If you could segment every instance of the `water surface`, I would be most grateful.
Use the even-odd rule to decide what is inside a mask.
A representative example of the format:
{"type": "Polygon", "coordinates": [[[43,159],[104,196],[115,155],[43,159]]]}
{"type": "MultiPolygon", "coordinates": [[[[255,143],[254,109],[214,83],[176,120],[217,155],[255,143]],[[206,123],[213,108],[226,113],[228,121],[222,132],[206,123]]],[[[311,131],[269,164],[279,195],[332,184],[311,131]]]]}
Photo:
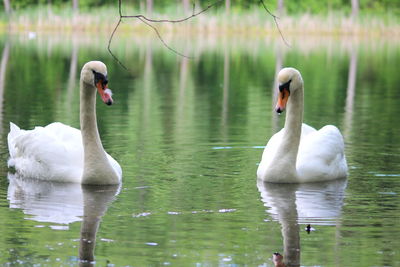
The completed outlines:
{"type": "Polygon", "coordinates": [[[0,265],[78,266],[78,255],[95,256],[97,265],[124,266],[272,266],[272,253],[277,251],[302,266],[400,266],[400,223],[400,119],[398,63],[400,59],[399,42],[379,39],[373,40],[318,38],[292,39],[292,47],[285,47],[280,40],[263,38],[251,40],[235,37],[230,39],[200,38],[196,40],[169,40],[172,47],[193,58],[180,57],[165,48],[157,39],[119,36],[112,49],[130,70],[125,72],[106,52],[107,39],[88,37],[69,38],[39,35],[31,40],[23,36],[10,36],[1,38],[0,104],[0,265]],[[44,183],[16,177],[7,170],[7,136],[10,120],[25,129],[58,121],[79,128],[79,75],[81,67],[87,60],[103,60],[108,65],[109,81],[115,104],[109,107],[100,103],[97,107],[100,132],[105,148],[123,167],[123,183],[121,188],[85,188],[75,185],[44,183]],[[317,128],[330,124],[338,126],[344,135],[350,172],[347,180],[306,185],[274,185],[257,182],[255,173],[263,148],[269,137],[283,126],[284,118],[273,113],[276,72],[283,66],[293,66],[301,71],[305,84],[305,122],[317,128]],[[85,241],[95,237],[96,247],[85,241]],[[308,224],[313,228],[309,234],[305,229],[308,224]]]}

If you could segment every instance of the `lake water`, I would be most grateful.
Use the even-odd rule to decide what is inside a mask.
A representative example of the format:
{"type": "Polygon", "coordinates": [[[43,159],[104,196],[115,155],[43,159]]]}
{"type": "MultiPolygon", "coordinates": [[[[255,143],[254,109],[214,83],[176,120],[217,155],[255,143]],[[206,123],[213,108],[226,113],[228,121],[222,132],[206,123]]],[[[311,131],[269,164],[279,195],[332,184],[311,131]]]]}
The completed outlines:
{"type": "Polygon", "coordinates": [[[8,266],[77,266],[86,264],[78,261],[80,253],[89,259],[93,254],[98,266],[273,266],[272,253],[279,252],[295,266],[400,266],[400,48],[399,41],[379,38],[362,40],[307,37],[289,39],[292,47],[286,47],[280,39],[238,37],[224,38],[210,37],[166,40],[172,47],[191,58],[180,57],[164,47],[159,40],[144,36],[118,36],[112,46],[114,52],[130,71],[122,69],[106,50],[108,38],[51,36],[39,34],[31,40],[28,35],[4,36],[0,39],[1,58],[0,79],[0,264],[8,266]],[[88,60],[103,60],[108,66],[109,83],[115,102],[113,106],[97,105],[99,128],[105,149],[120,162],[123,169],[123,183],[121,187],[83,187],[73,184],[54,184],[22,179],[7,171],[7,136],[10,120],[25,129],[58,121],[79,128],[79,75],[81,66],[88,60]],[[284,124],[284,116],[277,116],[273,111],[276,72],[283,66],[293,66],[301,71],[305,84],[305,122],[317,128],[330,124],[338,126],[344,135],[349,169],[349,178],[329,183],[296,185],[257,183],[256,170],[266,141],[284,124]],[[312,230],[308,233],[305,229],[309,223],[312,230]]]}

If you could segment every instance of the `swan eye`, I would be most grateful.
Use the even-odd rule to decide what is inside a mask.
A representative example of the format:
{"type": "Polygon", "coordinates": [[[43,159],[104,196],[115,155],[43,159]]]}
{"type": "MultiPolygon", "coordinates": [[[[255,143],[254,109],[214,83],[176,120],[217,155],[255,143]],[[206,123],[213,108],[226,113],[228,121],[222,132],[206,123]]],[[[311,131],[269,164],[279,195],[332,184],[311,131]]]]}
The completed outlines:
{"type": "Polygon", "coordinates": [[[94,78],[94,82],[95,86],[100,82],[104,87],[108,84],[108,80],[106,76],[101,73],[97,72],[93,70],[94,78]]]}
{"type": "Polygon", "coordinates": [[[285,89],[287,89],[290,93],[290,84],[292,80],[289,80],[289,81],[283,84],[280,84],[279,87],[279,91],[281,92],[285,89]]]}

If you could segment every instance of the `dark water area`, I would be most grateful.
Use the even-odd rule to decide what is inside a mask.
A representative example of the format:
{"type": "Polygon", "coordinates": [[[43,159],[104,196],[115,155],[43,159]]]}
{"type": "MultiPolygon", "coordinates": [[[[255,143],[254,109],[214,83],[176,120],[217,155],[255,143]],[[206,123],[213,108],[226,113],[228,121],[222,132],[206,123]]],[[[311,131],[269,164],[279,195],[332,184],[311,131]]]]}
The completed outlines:
{"type": "Polygon", "coordinates": [[[79,253],[95,257],[96,266],[273,266],[272,253],[279,252],[295,266],[400,266],[400,106],[399,41],[380,39],[371,40],[318,38],[293,39],[289,48],[278,39],[200,38],[191,40],[167,39],[170,45],[191,58],[178,56],[163,46],[158,39],[134,37],[118,37],[112,46],[113,51],[129,70],[124,70],[107,52],[107,38],[40,36],[30,39],[25,36],[3,36],[0,41],[0,264],[7,266],[77,266],[86,264],[79,261],[79,253]],[[89,60],[102,60],[108,67],[109,87],[113,90],[114,106],[105,106],[98,101],[97,110],[99,129],[104,148],[120,163],[123,170],[123,182],[120,188],[81,187],[80,185],[49,183],[15,177],[7,168],[8,151],[7,140],[10,120],[25,130],[57,121],[79,128],[79,76],[81,67],[89,60]],[[336,125],[344,135],[349,171],[349,178],[328,183],[289,185],[259,183],[256,178],[256,169],[267,140],[284,125],[284,117],[273,113],[276,72],[287,65],[301,70],[305,86],[305,105],[304,122],[318,129],[327,124],[336,125]],[[307,224],[313,230],[306,232],[307,224]]]}

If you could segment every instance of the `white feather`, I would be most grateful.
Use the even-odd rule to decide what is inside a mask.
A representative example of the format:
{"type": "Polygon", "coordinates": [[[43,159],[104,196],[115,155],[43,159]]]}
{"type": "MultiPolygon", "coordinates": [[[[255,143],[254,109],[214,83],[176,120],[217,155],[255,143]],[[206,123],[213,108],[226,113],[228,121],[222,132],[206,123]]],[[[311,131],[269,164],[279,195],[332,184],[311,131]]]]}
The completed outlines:
{"type": "MultiPolygon", "coordinates": [[[[99,61],[90,61],[83,66],[80,79],[80,119],[82,131],[63,124],[58,122],[50,124],[45,127],[36,127],[32,130],[22,130],[17,126],[10,122],[10,131],[8,135],[8,144],[10,156],[8,163],[8,167],[14,167],[18,175],[27,178],[32,178],[56,182],[72,182],[86,184],[105,185],[120,184],[122,176],[122,170],[119,164],[108,154],[104,151],[98,131],[96,117],[96,93],[97,89],[94,85],[94,72],[101,73],[106,77],[107,69],[105,64],[99,61]]],[[[111,96],[111,90],[107,89],[105,93],[111,96]]]]}
{"type": "MultiPolygon", "coordinates": [[[[80,183],[83,171],[83,150],[82,139],[80,130],[58,122],[50,124],[45,127],[36,127],[32,130],[21,130],[15,123],[10,122],[10,131],[8,135],[8,144],[10,155],[8,162],[8,166],[14,168],[21,176],[43,180],[62,182],[73,182],[80,183]]],[[[108,153],[107,156],[111,165],[120,178],[122,175],[122,171],[120,166],[108,153]]]]}
{"type": "Polygon", "coordinates": [[[278,74],[278,79],[283,85],[289,81],[291,92],[289,98],[285,126],[283,129],[271,137],[265,148],[257,172],[258,179],[269,182],[300,183],[307,182],[326,181],[346,177],[348,168],[344,152],[344,143],[343,138],[339,130],[334,125],[328,125],[322,128],[318,131],[312,127],[302,123],[303,105],[303,82],[300,73],[296,70],[292,68],[285,68],[278,74]]]}

